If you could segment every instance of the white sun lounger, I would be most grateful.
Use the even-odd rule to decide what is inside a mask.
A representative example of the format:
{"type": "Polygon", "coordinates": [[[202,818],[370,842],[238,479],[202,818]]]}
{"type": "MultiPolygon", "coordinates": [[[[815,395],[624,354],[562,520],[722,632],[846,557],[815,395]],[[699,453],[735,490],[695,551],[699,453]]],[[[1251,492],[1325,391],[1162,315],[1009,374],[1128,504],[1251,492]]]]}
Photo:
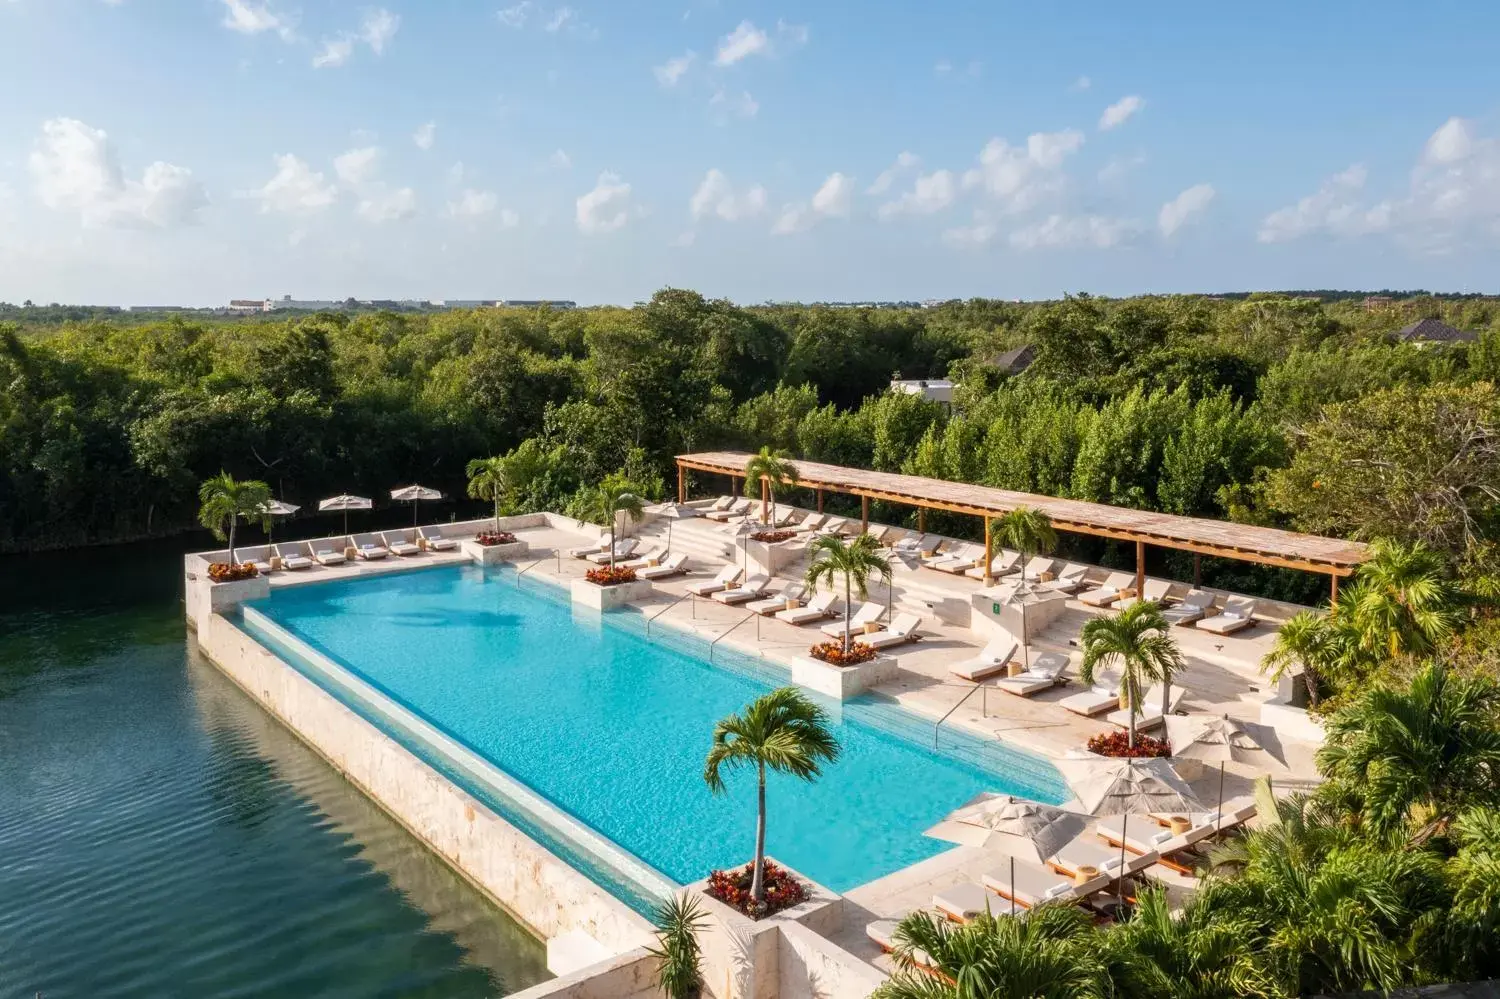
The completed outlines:
{"type": "Polygon", "coordinates": [[[813,513],[805,517],[794,529],[799,533],[806,533],[817,532],[821,530],[828,519],[827,515],[823,514],[813,513]]]}
{"type": "MultiPolygon", "coordinates": [[[[863,631],[865,625],[877,621],[884,612],[884,606],[878,603],[866,602],[854,612],[848,624],[851,637],[858,638],[863,631]]],[[[842,640],[845,636],[845,622],[839,621],[822,626],[821,630],[831,638],[842,640]]]]}
{"type": "Polygon", "coordinates": [[[1194,864],[1171,860],[1172,856],[1217,833],[1216,824],[1205,816],[1201,823],[1196,822],[1182,833],[1173,833],[1170,827],[1161,826],[1150,816],[1137,814],[1128,816],[1114,815],[1101,818],[1096,825],[1096,834],[1108,845],[1119,848],[1122,844],[1127,852],[1142,855],[1155,852],[1161,857],[1160,862],[1180,872],[1193,870],[1194,864]]]}
{"type": "Polygon", "coordinates": [[[1073,694],[1058,701],[1058,705],[1074,713],[1088,717],[1094,717],[1118,706],[1119,698],[1117,691],[1101,686],[1095,686],[1088,690],[1073,694]]]}
{"type": "Polygon", "coordinates": [[[735,497],[728,495],[721,495],[713,504],[706,508],[707,513],[719,512],[727,509],[731,507],[735,501],[735,497]]]}
{"type": "Polygon", "coordinates": [[[693,583],[689,584],[685,589],[698,596],[707,596],[726,589],[738,582],[742,574],[741,567],[730,564],[723,567],[713,580],[693,583]]]}
{"type": "Polygon", "coordinates": [[[651,566],[653,562],[659,562],[666,554],[665,549],[658,545],[652,547],[644,553],[638,552],[631,552],[632,557],[625,561],[617,561],[617,568],[642,569],[651,566]]]}
{"type": "Polygon", "coordinates": [[[440,551],[452,550],[458,547],[458,540],[444,537],[440,529],[431,527],[424,527],[419,530],[419,536],[425,540],[429,550],[440,551]]]}
{"type": "Polygon", "coordinates": [[[300,542],[294,542],[275,546],[276,554],[281,558],[283,567],[289,570],[299,570],[309,568],[315,563],[310,555],[308,546],[300,542]]]}
{"type": "Polygon", "coordinates": [[[718,602],[732,605],[749,601],[763,596],[769,583],[769,577],[763,574],[751,574],[740,587],[724,589],[712,594],[712,599],[718,602]]]}
{"type": "Polygon", "coordinates": [[[732,502],[727,508],[713,510],[706,514],[707,518],[724,524],[734,518],[743,516],[749,511],[751,503],[748,498],[742,497],[732,502]]]}
{"type": "Polygon", "coordinates": [[[1019,642],[1010,637],[993,639],[975,658],[950,665],[949,670],[953,675],[974,682],[979,682],[1000,673],[1004,673],[1019,647],[1019,642]]]}
{"type": "Polygon", "coordinates": [[[1058,572],[1056,578],[1039,584],[1043,590],[1068,594],[1075,593],[1086,585],[1086,577],[1089,571],[1089,566],[1073,563],[1069,563],[1058,572]]]}
{"type": "Polygon", "coordinates": [[[376,560],[386,558],[390,553],[383,543],[373,534],[362,534],[352,538],[353,545],[359,558],[366,560],[376,560]]]}
{"type": "Polygon", "coordinates": [[[268,574],[275,571],[271,563],[272,553],[268,547],[242,547],[237,550],[236,554],[241,564],[253,564],[259,573],[268,574]]]}
{"type": "Polygon", "coordinates": [[[1118,599],[1113,605],[1115,609],[1122,611],[1142,600],[1156,602],[1159,606],[1166,598],[1172,585],[1170,581],[1148,579],[1144,585],[1143,592],[1139,597],[1131,596],[1118,599]]]}
{"type": "MultiPolygon", "coordinates": [[[[866,925],[866,936],[886,953],[892,953],[897,946],[895,934],[900,922],[896,919],[880,919],[866,925]]],[[[908,953],[913,962],[919,966],[930,969],[936,964],[927,953],[919,948],[914,948],[908,953]]]]}
{"type": "Polygon", "coordinates": [[[421,549],[415,544],[415,532],[408,529],[404,530],[385,532],[381,535],[381,539],[389,551],[400,557],[410,557],[420,554],[421,549]]]}
{"type": "Polygon", "coordinates": [[[831,590],[813,595],[806,606],[793,609],[783,609],[774,613],[777,619],[796,625],[801,625],[826,619],[837,613],[839,599],[831,590]]]}
{"type": "Polygon", "coordinates": [[[777,594],[753,601],[745,605],[747,609],[761,615],[771,615],[786,609],[789,601],[800,606],[806,591],[806,584],[799,582],[792,582],[777,594]]]}
{"type": "Polygon", "coordinates": [[[597,541],[587,545],[573,548],[568,551],[569,556],[576,559],[586,559],[595,554],[609,550],[609,542],[607,538],[602,537],[597,541]]]}
{"type": "Polygon", "coordinates": [[[978,565],[983,559],[983,547],[968,543],[962,545],[946,554],[939,554],[922,560],[922,564],[926,567],[953,574],[961,574],[978,565]]]}
{"type": "MultiPolygon", "coordinates": [[[[1162,701],[1163,691],[1160,684],[1151,686],[1142,696],[1142,703],[1136,717],[1136,727],[1138,731],[1148,731],[1163,725],[1162,701]]],[[[1105,720],[1122,728],[1129,728],[1129,709],[1118,709],[1109,713],[1105,720]]],[[[1175,709],[1187,693],[1184,687],[1174,684],[1171,689],[1169,711],[1175,709]]]]}
{"type": "Polygon", "coordinates": [[[1203,590],[1191,590],[1177,605],[1163,609],[1162,614],[1169,624],[1183,626],[1194,623],[1209,615],[1215,601],[1214,595],[1203,590]]]}
{"type": "MultiPolygon", "coordinates": [[[[632,538],[617,540],[613,547],[613,554],[617,564],[620,559],[629,557],[639,545],[639,540],[632,538]]],[[[604,550],[587,555],[586,558],[593,563],[603,565],[608,563],[611,557],[610,550],[607,546],[604,550]]]]}
{"type": "Polygon", "coordinates": [[[821,535],[842,535],[848,528],[848,522],[845,518],[835,517],[826,521],[822,527],[816,531],[821,535]]]}
{"type": "Polygon", "coordinates": [[[1028,560],[1022,569],[1021,574],[1028,583],[1035,584],[1040,584],[1044,576],[1051,576],[1056,565],[1056,560],[1047,556],[1035,556],[1028,560]]]}
{"type": "Polygon", "coordinates": [[[961,883],[944,889],[934,894],[932,901],[933,906],[945,915],[954,920],[964,922],[999,908],[993,904],[996,900],[980,885],[972,883],[961,883]]]}
{"type": "MultiPolygon", "coordinates": [[[[1196,812],[1187,816],[1194,827],[1212,824],[1215,832],[1222,832],[1241,826],[1257,815],[1257,806],[1253,796],[1245,795],[1236,797],[1224,802],[1220,808],[1206,812],[1196,812]]],[[[1150,813],[1148,817],[1163,826],[1168,826],[1173,818],[1173,813],[1160,812],[1150,813]]]]}
{"type": "Polygon", "coordinates": [[[341,539],[325,539],[310,543],[314,550],[314,556],[319,563],[326,566],[342,564],[347,561],[345,550],[349,545],[349,538],[341,539]],[[338,544],[339,548],[334,548],[334,544],[338,544]]]}
{"type": "Polygon", "coordinates": [[[1219,615],[1202,619],[1196,622],[1196,628],[1216,634],[1227,635],[1248,628],[1254,623],[1253,616],[1257,605],[1253,599],[1242,597],[1233,597],[1226,601],[1225,607],[1219,615]]]}
{"type": "Polygon", "coordinates": [[[890,647],[915,641],[918,637],[917,629],[921,623],[921,618],[914,614],[901,613],[883,630],[861,636],[859,640],[877,649],[890,647]]]}
{"type": "Polygon", "coordinates": [[[1126,849],[1122,864],[1121,852],[1118,848],[1112,849],[1099,842],[1086,832],[1067,844],[1046,862],[1049,866],[1069,876],[1076,876],[1080,867],[1091,866],[1112,880],[1137,873],[1155,864],[1161,857],[1156,851],[1135,854],[1126,849]]]}
{"type": "Polygon", "coordinates": [[[659,579],[679,574],[686,571],[687,554],[683,553],[676,553],[669,556],[657,566],[650,566],[636,570],[637,578],[648,579],[659,579]]]}
{"type": "Polygon", "coordinates": [[[1108,885],[1111,879],[1103,874],[1080,885],[1072,879],[1038,863],[1015,859],[1013,869],[1008,862],[982,875],[982,885],[1000,896],[1006,904],[992,907],[998,914],[1008,911],[1008,903],[1014,901],[1021,909],[1029,909],[1044,903],[1082,898],[1100,891],[1108,885]]]}
{"type": "Polygon", "coordinates": [[[1108,606],[1117,600],[1134,593],[1134,576],[1128,573],[1116,572],[1110,574],[1104,583],[1097,587],[1080,593],[1076,599],[1087,605],[1098,607],[1108,606]]]}
{"type": "Polygon", "coordinates": [[[997,688],[1022,697],[1029,697],[1057,686],[1061,681],[1070,661],[1067,655],[1056,652],[1046,652],[1033,657],[1029,668],[1018,675],[1000,677],[994,682],[997,688]]]}
{"type": "MultiPolygon", "coordinates": [[[[1014,573],[1017,569],[1020,556],[1018,552],[1003,550],[991,557],[991,577],[997,578],[1014,573]]],[[[964,575],[968,577],[982,580],[985,576],[984,568],[982,564],[983,554],[979,559],[981,564],[966,571],[964,575]]]]}

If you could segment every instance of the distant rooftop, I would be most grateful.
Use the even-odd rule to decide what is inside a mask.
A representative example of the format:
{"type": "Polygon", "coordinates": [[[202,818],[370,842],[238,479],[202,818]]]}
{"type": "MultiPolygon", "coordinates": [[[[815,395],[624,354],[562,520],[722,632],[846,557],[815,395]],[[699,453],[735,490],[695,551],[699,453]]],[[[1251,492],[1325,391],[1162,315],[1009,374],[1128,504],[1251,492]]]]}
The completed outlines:
{"type": "Polygon", "coordinates": [[[1403,342],[1422,342],[1445,343],[1475,341],[1478,333],[1458,329],[1434,318],[1425,318],[1399,330],[1396,334],[1397,339],[1403,342]]]}

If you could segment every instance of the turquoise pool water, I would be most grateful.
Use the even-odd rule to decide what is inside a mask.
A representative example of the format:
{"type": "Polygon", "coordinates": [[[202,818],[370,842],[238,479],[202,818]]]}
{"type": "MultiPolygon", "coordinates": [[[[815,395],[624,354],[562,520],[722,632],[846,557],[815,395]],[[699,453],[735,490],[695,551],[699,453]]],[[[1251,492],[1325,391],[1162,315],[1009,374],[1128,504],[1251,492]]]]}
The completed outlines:
{"type": "MultiPolygon", "coordinates": [[[[254,606],[269,619],[677,883],[696,881],[711,869],[745,861],[753,848],[754,784],[750,771],[731,776],[727,795],[714,797],[701,778],[714,723],[785,680],[785,673],[771,664],[736,656],[710,665],[683,636],[666,640],[660,626],[647,641],[639,613],[575,616],[565,594],[546,583],[517,586],[513,572],[455,566],[280,590],[254,606]]],[[[844,891],[950,848],[922,833],[980,791],[1003,791],[1059,803],[1067,794],[1059,777],[1046,761],[988,742],[945,731],[943,752],[933,752],[931,723],[871,697],[846,704],[835,729],[844,753],[813,785],[773,775],[768,788],[768,852],[836,891],[844,891]]]]}

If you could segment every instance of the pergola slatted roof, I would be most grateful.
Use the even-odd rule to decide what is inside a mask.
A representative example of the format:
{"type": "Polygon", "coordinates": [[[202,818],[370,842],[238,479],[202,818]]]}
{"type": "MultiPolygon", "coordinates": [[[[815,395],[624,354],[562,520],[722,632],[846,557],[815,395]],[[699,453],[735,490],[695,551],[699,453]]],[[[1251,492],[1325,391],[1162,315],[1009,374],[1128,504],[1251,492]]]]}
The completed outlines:
{"type": "MultiPolygon", "coordinates": [[[[1265,564],[1347,577],[1366,558],[1366,546],[1361,543],[1258,526],[1148,511],[950,481],[796,460],[800,486],[979,516],[996,516],[1022,506],[1040,509],[1062,530],[1265,564]]],[[[679,467],[743,478],[745,464],[752,455],[742,452],[703,452],[676,456],[679,467]]]]}

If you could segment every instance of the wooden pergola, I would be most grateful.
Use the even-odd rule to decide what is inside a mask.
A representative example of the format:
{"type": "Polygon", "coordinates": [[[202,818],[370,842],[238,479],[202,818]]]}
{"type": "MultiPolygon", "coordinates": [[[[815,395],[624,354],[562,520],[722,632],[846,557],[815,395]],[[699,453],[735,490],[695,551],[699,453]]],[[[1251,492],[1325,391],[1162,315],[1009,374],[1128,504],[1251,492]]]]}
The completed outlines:
{"type": "MultiPolygon", "coordinates": [[[[1042,510],[1058,530],[1135,543],[1137,593],[1144,587],[1146,545],[1151,545],[1253,563],[1330,575],[1332,600],[1336,603],[1340,578],[1349,576],[1366,557],[1366,546],[1361,543],[1252,525],[1140,510],[951,481],[795,460],[799,487],[814,489],[820,513],[826,491],[861,497],[861,527],[868,528],[870,499],[910,505],[918,509],[919,531],[925,527],[925,511],[930,509],[977,516],[984,519],[987,551],[990,547],[989,519],[1023,506],[1042,510]]],[[[686,472],[690,469],[731,477],[734,490],[751,455],[743,452],[703,452],[677,456],[679,503],[686,502],[686,472]]],[[[767,484],[762,482],[762,500],[767,484]]]]}

